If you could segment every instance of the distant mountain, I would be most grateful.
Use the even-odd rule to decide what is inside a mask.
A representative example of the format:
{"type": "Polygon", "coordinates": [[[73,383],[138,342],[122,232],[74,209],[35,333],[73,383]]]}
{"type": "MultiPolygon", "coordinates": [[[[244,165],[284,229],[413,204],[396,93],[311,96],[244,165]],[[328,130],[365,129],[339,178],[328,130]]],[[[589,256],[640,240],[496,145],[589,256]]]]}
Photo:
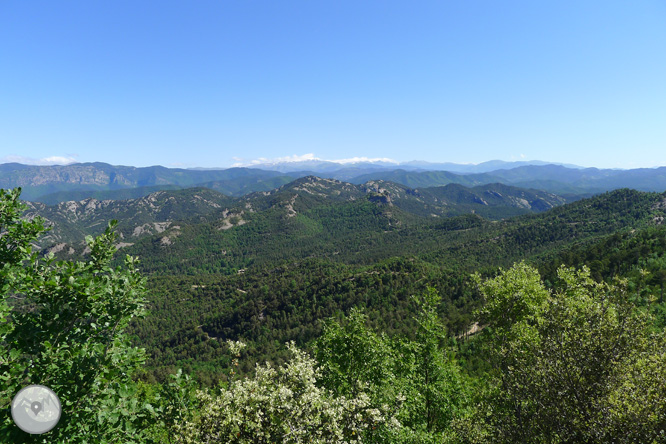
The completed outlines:
{"type": "Polygon", "coordinates": [[[525,189],[497,183],[480,185],[472,188],[467,188],[457,184],[451,184],[441,187],[426,188],[418,191],[436,201],[454,202],[460,213],[473,212],[488,218],[508,217],[529,212],[542,212],[567,203],[566,199],[554,194],[532,189],[525,189]]]}
{"type": "MultiPolygon", "coordinates": [[[[498,160],[493,160],[477,164],[459,164],[447,162],[439,163],[420,161],[398,162],[376,161],[341,162],[318,160],[306,160],[304,161],[289,161],[265,163],[252,165],[247,167],[284,172],[287,173],[296,171],[307,170],[319,175],[323,173],[330,175],[336,175],[343,171],[364,171],[368,173],[374,171],[400,169],[410,171],[446,171],[466,174],[491,172],[491,171],[511,169],[523,166],[542,165],[560,165],[569,168],[578,169],[583,168],[575,165],[540,161],[521,161],[509,162],[498,160]]],[[[334,177],[345,180],[344,177],[334,177]]],[[[365,174],[361,172],[357,174],[365,174]]]]}
{"type": "Polygon", "coordinates": [[[75,164],[64,166],[32,166],[17,164],[0,164],[0,188],[23,187],[22,199],[50,204],[93,197],[99,200],[137,198],[145,196],[154,191],[164,189],[182,189],[192,187],[206,187],[231,196],[240,196],[259,191],[268,191],[309,175],[359,184],[374,180],[383,180],[401,184],[409,188],[422,188],[457,184],[469,187],[497,183],[529,189],[540,190],[565,197],[570,200],[621,188],[661,192],[666,190],[666,167],[647,169],[619,170],[588,168],[571,168],[561,165],[522,165],[526,162],[512,162],[493,161],[473,166],[465,166],[466,172],[458,172],[418,169],[451,167],[455,164],[429,164],[417,162],[397,168],[386,163],[361,162],[340,164],[322,161],[308,161],[272,165],[283,170],[299,168],[289,172],[263,170],[255,168],[203,169],[171,169],[158,166],[139,168],[95,163],[75,164]],[[470,172],[470,170],[492,170],[488,172],[470,172]]]}
{"type": "Polygon", "coordinates": [[[393,181],[411,187],[426,187],[439,186],[453,183],[471,186],[493,183],[501,183],[524,188],[537,189],[560,195],[577,195],[582,197],[622,188],[631,188],[636,190],[661,192],[666,191],[666,167],[650,169],[618,170],[589,168],[581,169],[573,169],[558,165],[531,165],[505,170],[496,170],[489,173],[471,174],[462,174],[432,171],[421,172],[400,170],[384,171],[361,175],[349,180],[354,183],[360,183],[374,179],[393,181]]]}
{"type": "Polygon", "coordinates": [[[160,166],[155,166],[139,168],[126,166],[114,166],[100,162],[74,164],[63,166],[30,166],[13,163],[0,165],[0,188],[10,188],[19,187],[23,188],[22,199],[39,202],[43,197],[46,202],[51,203],[58,199],[61,201],[81,198],[83,191],[90,193],[88,197],[96,192],[148,187],[159,187],[180,188],[190,187],[205,183],[215,183],[215,189],[226,194],[242,194],[249,191],[272,189],[278,183],[293,180],[292,176],[276,182],[276,177],[283,176],[280,172],[243,168],[233,168],[222,170],[199,170],[171,169],[160,166]]]}
{"type": "Polygon", "coordinates": [[[365,200],[390,207],[395,207],[409,214],[427,217],[447,217],[470,213],[476,213],[490,219],[498,219],[527,213],[544,211],[566,203],[565,199],[550,193],[533,190],[528,190],[500,184],[490,184],[469,188],[456,184],[439,187],[413,189],[400,184],[381,180],[373,180],[357,185],[336,180],[308,176],[300,178],[273,191],[256,193],[244,197],[240,201],[259,211],[281,205],[295,209],[307,210],[318,205],[327,205],[333,202],[348,202],[365,200]]]}
{"type": "Polygon", "coordinates": [[[566,203],[566,199],[556,195],[535,190],[527,190],[500,184],[488,184],[470,188],[457,184],[450,184],[440,187],[413,189],[391,182],[381,181],[370,181],[360,185],[360,188],[373,195],[370,199],[393,205],[407,212],[421,216],[430,217],[450,217],[464,214],[475,213],[489,219],[496,219],[505,218],[527,213],[544,211],[566,203]]]}
{"type": "Polygon", "coordinates": [[[314,160],[269,162],[245,166],[247,167],[275,171],[286,173],[307,170],[316,173],[331,173],[343,169],[359,169],[363,170],[382,169],[390,169],[398,167],[399,163],[395,162],[376,161],[341,162],[313,159],[314,160]]]}
{"type": "Polygon", "coordinates": [[[219,180],[198,184],[198,186],[208,188],[219,192],[225,194],[233,196],[242,196],[254,192],[271,190],[290,182],[301,175],[285,175],[263,178],[259,178],[248,176],[241,178],[236,178],[225,180],[219,180]]]}
{"type": "Polygon", "coordinates": [[[352,178],[351,177],[350,182],[359,184],[371,180],[382,180],[394,182],[413,188],[439,186],[453,183],[468,186],[477,186],[485,183],[500,182],[499,178],[492,175],[463,175],[445,171],[427,171],[421,172],[409,171],[401,169],[396,169],[363,174],[352,178]]]}
{"type": "Polygon", "coordinates": [[[500,182],[512,184],[516,186],[543,189],[557,193],[565,192],[570,188],[579,192],[598,193],[623,188],[630,188],[642,191],[651,191],[662,192],[666,190],[666,167],[647,169],[617,170],[592,168],[578,169],[571,169],[561,166],[551,165],[543,166],[526,166],[509,170],[495,171],[490,174],[499,178],[500,182]]]}
{"type": "Polygon", "coordinates": [[[511,169],[523,166],[548,165],[559,165],[574,169],[579,169],[584,168],[579,166],[571,164],[562,164],[551,162],[546,162],[537,160],[533,161],[519,161],[509,162],[498,160],[493,160],[475,164],[436,163],[421,161],[412,161],[399,164],[401,168],[410,167],[415,167],[423,170],[446,171],[460,173],[485,173],[494,171],[511,169]]]}
{"type": "Polygon", "coordinates": [[[472,216],[476,219],[458,221],[449,226],[456,229],[479,224],[490,224],[478,215],[496,219],[522,214],[536,213],[564,204],[564,199],[550,194],[501,185],[487,186],[471,189],[456,185],[446,187],[416,190],[390,182],[372,181],[359,185],[307,175],[272,191],[254,193],[244,196],[231,205],[211,212],[201,218],[191,219],[193,223],[177,224],[182,227],[175,238],[166,233],[140,239],[127,251],[142,255],[144,266],[150,270],[166,270],[172,267],[184,271],[199,263],[215,263],[215,270],[278,262],[286,258],[306,258],[314,256],[335,257],[338,253],[351,260],[356,251],[361,252],[381,241],[382,237],[391,233],[395,236],[407,227],[429,226],[439,221],[452,220],[450,216],[472,216]]]}

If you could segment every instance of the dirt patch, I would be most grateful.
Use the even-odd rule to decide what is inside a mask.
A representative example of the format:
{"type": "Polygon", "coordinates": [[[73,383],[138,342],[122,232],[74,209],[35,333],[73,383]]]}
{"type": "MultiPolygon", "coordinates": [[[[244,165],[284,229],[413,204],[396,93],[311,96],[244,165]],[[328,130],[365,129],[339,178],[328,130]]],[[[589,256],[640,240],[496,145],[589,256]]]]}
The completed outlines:
{"type": "Polygon", "coordinates": [[[485,328],[487,326],[480,326],[478,322],[476,322],[464,333],[456,336],[457,339],[466,338],[467,338],[476,334],[485,328]]]}

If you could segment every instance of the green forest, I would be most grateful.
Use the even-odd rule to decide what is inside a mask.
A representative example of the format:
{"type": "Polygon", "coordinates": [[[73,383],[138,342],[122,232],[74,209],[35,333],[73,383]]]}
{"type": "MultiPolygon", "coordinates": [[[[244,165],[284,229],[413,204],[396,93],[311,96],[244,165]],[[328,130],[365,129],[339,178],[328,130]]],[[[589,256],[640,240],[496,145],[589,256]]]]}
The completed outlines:
{"type": "MultiPolygon", "coordinates": [[[[380,192],[346,195],[343,187],[326,197],[305,193],[307,180],[297,193],[289,190],[235,203],[236,207],[197,215],[191,205],[176,217],[178,228],[143,237],[119,251],[118,243],[132,230],[108,219],[103,230],[85,234],[85,254],[48,253],[40,242],[51,231],[41,216],[27,217],[20,189],[0,190],[0,390],[2,405],[0,443],[577,443],[666,443],[666,224],[666,194],[620,189],[537,212],[517,215],[515,208],[499,207],[481,215],[462,205],[431,218],[425,203],[380,192]],[[14,425],[9,407],[15,393],[28,384],[46,385],[57,393],[63,407],[59,424],[45,435],[29,435],[14,425]]],[[[65,227],[66,233],[83,234],[81,227],[65,227]]]]}

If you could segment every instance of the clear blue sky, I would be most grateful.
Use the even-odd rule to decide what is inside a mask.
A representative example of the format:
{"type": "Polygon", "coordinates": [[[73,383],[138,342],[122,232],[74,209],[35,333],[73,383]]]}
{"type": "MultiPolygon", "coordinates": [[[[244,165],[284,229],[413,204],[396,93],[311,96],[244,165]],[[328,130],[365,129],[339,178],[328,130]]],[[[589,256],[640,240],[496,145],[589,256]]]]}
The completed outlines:
{"type": "Polygon", "coordinates": [[[0,3],[0,162],[46,163],[57,158],[139,166],[224,167],[257,159],[307,155],[330,160],[358,157],[477,163],[488,160],[543,160],[599,167],[628,168],[666,165],[666,3],[662,1],[499,1],[495,0],[381,1],[198,0],[194,1],[36,1],[5,0],[0,3]]]}

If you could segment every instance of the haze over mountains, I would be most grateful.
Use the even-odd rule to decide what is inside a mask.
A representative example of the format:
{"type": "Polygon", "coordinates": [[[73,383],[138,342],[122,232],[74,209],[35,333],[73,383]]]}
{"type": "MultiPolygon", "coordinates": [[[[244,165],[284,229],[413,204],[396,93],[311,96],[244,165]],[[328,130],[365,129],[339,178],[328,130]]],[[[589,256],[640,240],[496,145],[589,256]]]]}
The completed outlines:
{"type": "Polygon", "coordinates": [[[499,160],[493,160],[475,164],[462,164],[447,162],[431,162],[419,160],[404,162],[397,162],[386,159],[367,159],[360,158],[347,161],[330,161],[317,159],[296,161],[255,162],[245,165],[240,164],[235,166],[240,166],[285,172],[293,172],[305,170],[317,172],[333,172],[344,168],[355,169],[401,169],[411,171],[446,171],[458,173],[481,173],[504,169],[510,169],[522,166],[555,164],[577,169],[583,168],[577,165],[538,161],[516,161],[510,162],[499,160]]]}
{"type": "Polygon", "coordinates": [[[240,196],[259,191],[268,191],[302,177],[311,175],[358,184],[373,180],[386,180],[412,188],[431,187],[456,184],[472,187],[487,184],[498,183],[524,188],[531,188],[565,196],[569,200],[619,188],[630,188],[642,191],[666,191],[666,167],[625,170],[586,168],[535,161],[531,162],[512,162],[492,161],[476,165],[439,164],[413,161],[398,165],[386,162],[352,162],[343,164],[325,161],[312,160],[303,162],[282,162],[264,166],[270,169],[240,167],[225,169],[178,169],[159,166],[144,167],[114,166],[103,163],[84,163],[61,166],[36,166],[13,163],[0,164],[0,188],[23,187],[22,199],[50,204],[93,197],[101,200],[137,198],[158,190],[187,188],[195,186],[209,188],[230,196],[240,196]]]}

